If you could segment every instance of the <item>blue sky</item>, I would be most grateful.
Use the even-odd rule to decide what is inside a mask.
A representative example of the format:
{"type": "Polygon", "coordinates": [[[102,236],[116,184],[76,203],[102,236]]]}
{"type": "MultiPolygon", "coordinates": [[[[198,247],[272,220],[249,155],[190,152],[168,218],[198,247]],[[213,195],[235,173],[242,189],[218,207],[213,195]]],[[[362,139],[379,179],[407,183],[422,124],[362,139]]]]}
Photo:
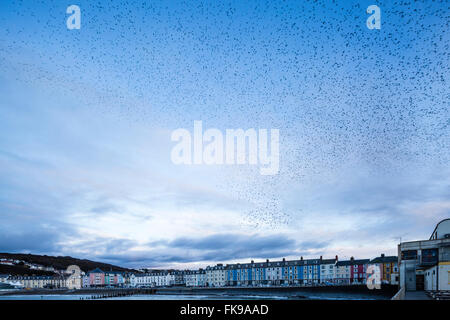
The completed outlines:
{"type": "Polygon", "coordinates": [[[448,5],[445,1],[402,3],[387,1],[127,1],[1,1],[0,15],[0,251],[25,252],[83,257],[134,267],[197,267],[213,263],[287,257],[373,257],[382,253],[395,254],[399,236],[409,241],[428,237],[439,220],[450,217],[449,60],[448,5]],[[202,120],[204,128],[276,128],[280,130],[280,174],[262,177],[254,166],[177,166],[171,163],[171,132],[179,127],[192,130],[194,120],[202,120]],[[73,3],[81,6],[81,30],[67,30],[65,9],[73,3]],[[381,30],[367,30],[365,9],[373,3],[381,7],[381,30]]]}

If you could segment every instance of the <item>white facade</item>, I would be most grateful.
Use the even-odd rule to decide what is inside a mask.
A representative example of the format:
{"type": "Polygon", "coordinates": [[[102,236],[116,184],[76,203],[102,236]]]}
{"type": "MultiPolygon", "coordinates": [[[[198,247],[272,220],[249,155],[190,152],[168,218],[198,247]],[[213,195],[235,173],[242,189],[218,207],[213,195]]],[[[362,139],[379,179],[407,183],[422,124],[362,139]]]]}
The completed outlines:
{"type": "Polygon", "coordinates": [[[440,263],[439,265],[425,270],[424,275],[424,289],[427,290],[435,291],[437,290],[446,291],[450,290],[450,263],[440,263]]]}
{"type": "Polygon", "coordinates": [[[170,271],[172,272],[164,271],[160,272],[156,272],[143,274],[134,274],[130,276],[130,287],[159,287],[180,285],[184,284],[184,279],[183,272],[179,271],[170,271]]]}
{"type": "Polygon", "coordinates": [[[282,267],[278,267],[272,266],[266,268],[266,280],[271,284],[278,282],[280,282],[282,279],[282,267]]]}
{"type": "Polygon", "coordinates": [[[90,280],[88,275],[84,275],[82,278],[82,287],[85,288],[90,286],[90,281],[88,280],[90,280]]]}
{"type": "Polygon", "coordinates": [[[208,266],[205,271],[206,281],[206,285],[210,287],[222,287],[226,285],[226,274],[224,266],[222,264],[218,264],[217,266],[211,267],[208,266]]]}
{"type": "Polygon", "coordinates": [[[333,262],[326,263],[322,263],[320,266],[320,283],[332,283],[336,276],[336,269],[335,262],[333,259],[333,262]]]}
{"type": "Polygon", "coordinates": [[[350,282],[351,272],[350,268],[352,267],[349,265],[336,265],[335,270],[335,282],[339,284],[349,284],[350,282]]]}
{"type": "Polygon", "coordinates": [[[185,278],[186,286],[189,287],[202,287],[206,286],[206,273],[205,271],[200,269],[201,270],[191,271],[187,271],[185,274],[185,278]]]}

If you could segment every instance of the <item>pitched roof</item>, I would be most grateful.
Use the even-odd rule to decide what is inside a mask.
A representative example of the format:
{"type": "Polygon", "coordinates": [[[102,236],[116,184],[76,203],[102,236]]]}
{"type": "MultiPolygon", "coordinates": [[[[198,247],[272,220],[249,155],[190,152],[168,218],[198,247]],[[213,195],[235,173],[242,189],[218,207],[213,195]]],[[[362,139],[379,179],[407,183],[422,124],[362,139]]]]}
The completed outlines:
{"type": "Polygon", "coordinates": [[[370,259],[359,259],[357,260],[356,259],[352,260],[338,261],[336,264],[336,266],[340,266],[357,265],[365,264],[369,263],[370,259]]]}
{"type": "Polygon", "coordinates": [[[387,263],[398,262],[398,257],[396,256],[379,256],[381,257],[377,257],[371,260],[370,263],[387,263]]]}
{"type": "MultiPolygon", "coordinates": [[[[265,262],[247,263],[227,264],[225,267],[226,270],[233,269],[260,268],[275,267],[303,266],[315,265],[326,264],[335,264],[335,259],[301,259],[299,260],[282,260],[265,262]]],[[[369,259],[366,260],[369,261],[369,259]]]]}
{"type": "Polygon", "coordinates": [[[88,274],[93,273],[106,273],[99,268],[95,268],[95,269],[88,272],[88,274]]]}
{"type": "Polygon", "coordinates": [[[333,264],[337,261],[334,259],[323,259],[322,261],[321,259],[321,264],[333,264]]]}

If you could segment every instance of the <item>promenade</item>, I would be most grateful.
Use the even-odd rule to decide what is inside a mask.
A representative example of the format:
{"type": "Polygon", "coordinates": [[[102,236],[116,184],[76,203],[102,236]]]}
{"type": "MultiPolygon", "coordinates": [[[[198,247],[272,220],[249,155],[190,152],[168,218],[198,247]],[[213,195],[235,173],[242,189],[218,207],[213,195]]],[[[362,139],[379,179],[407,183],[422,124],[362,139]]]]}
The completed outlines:
{"type": "Polygon", "coordinates": [[[424,292],[426,291],[406,291],[405,294],[404,300],[433,300],[424,292]]]}

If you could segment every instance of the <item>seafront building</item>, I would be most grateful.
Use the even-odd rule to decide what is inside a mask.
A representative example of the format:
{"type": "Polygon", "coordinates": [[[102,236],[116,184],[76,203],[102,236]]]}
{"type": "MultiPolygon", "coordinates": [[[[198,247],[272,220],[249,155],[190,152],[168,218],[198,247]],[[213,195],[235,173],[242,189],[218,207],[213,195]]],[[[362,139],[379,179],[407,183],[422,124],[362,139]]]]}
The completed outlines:
{"type": "Polygon", "coordinates": [[[225,277],[226,279],[226,273],[225,268],[222,264],[218,264],[215,266],[208,266],[205,271],[206,277],[206,286],[211,287],[224,287],[226,284],[225,277]]]}
{"type": "Polygon", "coordinates": [[[173,270],[163,271],[154,271],[147,273],[139,273],[130,275],[130,287],[153,287],[176,286],[181,286],[185,284],[185,271],[173,270]]]}
{"type": "Polygon", "coordinates": [[[337,256],[333,259],[322,259],[322,256],[321,258],[320,269],[319,280],[320,284],[332,284],[335,278],[335,267],[336,263],[338,260],[338,256],[337,256]]]}
{"type": "Polygon", "coordinates": [[[308,286],[323,284],[361,284],[365,283],[365,273],[367,264],[370,259],[360,260],[338,261],[337,255],[334,259],[324,259],[321,257],[318,259],[303,259],[286,261],[285,259],[278,261],[269,261],[257,263],[251,261],[250,263],[226,265],[225,269],[227,286],[278,285],[310,285],[308,286]]]}
{"type": "Polygon", "coordinates": [[[140,287],[150,287],[151,285],[150,279],[147,274],[132,274],[130,278],[130,286],[133,287],[139,288],[140,287]]]}
{"type": "Polygon", "coordinates": [[[398,256],[386,256],[382,253],[381,256],[373,259],[369,262],[369,266],[373,265],[377,267],[380,272],[380,280],[382,284],[398,285],[399,283],[398,256]]]}
{"type": "Polygon", "coordinates": [[[168,285],[171,286],[177,286],[184,285],[185,283],[184,276],[184,272],[182,271],[176,270],[172,270],[168,272],[167,280],[168,278],[168,285]]]}
{"type": "Polygon", "coordinates": [[[366,284],[366,273],[368,264],[371,259],[365,259],[355,260],[352,256],[350,260],[344,261],[337,261],[336,266],[336,274],[335,278],[333,282],[337,284],[343,285],[358,284],[366,284]]]}
{"type": "Polygon", "coordinates": [[[96,287],[123,287],[125,283],[125,278],[124,280],[123,272],[115,271],[109,270],[111,271],[104,271],[99,268],[95,268],[97,269],[92,270],[87,273],[87,277],[83,278],[82,283],[83,281],[83,286],[96,287]]]}
{"type": "Polygon", "coordinates": [[[403,242],[398,245],[398,262],[400,274],[400,287],[408,291],[422,290],[445,291],[450,290],[450,219],[445,219],[437,224],[429,239],[426,240],[403,242]]]}
{"type": "Polygon", "coordinates": [[[188,271],[185,272],[185,285],[188,287],[202,287],[206,286],[206,274],[205,270],[201,269],[198,270],[188,271]]]}
{"type": "MultiPolygon", "coordinates": [[[[343,285],[366,284],[366,272],[370,259],[355,260],[352,256],[351,260],[339,261],[337,256],[332,259],[308,259],[288,260],[284,259],[276,261],[254,262],[253,260],[248,263],[239,263],[223,265],[209,266],[205,269],[191,270],[156,270],[151,272],[130,274],[129,279],[129,286],[142,288],[155,287],[181,286],[194,287],[219,287],[242,286],[281,286],[298,285],[302,286],[329,285],[343,285]]],[[[105,276],[101,270],[96,269],[89,273],[91,286],[99,286],[105,276]]],[[[87,283],[88,279],[84,278],[83,283],[87,283]]]]}
{"type": "Polygon", "coordinates": [[[85,274],[87,275],[83,275],[82,278],[82,286],[83,288],[90,287],[90,279],[89,275],[85,274]]]}
{"type": "MultiPolygon", "coordinates": [[[[341,261],[337,257],[330,259],[306,259],[288,260],[284,259],[280,260],[260,262],[239,263],[223,265],[209,266],[205,269],[191,270],[153,270],[142,273],[126,273],[115,271],[105,271],[99,268],[90,271],[85,274],[81,272],[75,287],[72,279],[66,275],[58,278],[50,277],[14,277],[14,281],[20,280],[23,287],[38,288],[50,287],[55,288],[118,287],[146,288],[178,286],[197,287],[264,286],[306,286],[329,285],[361,285],[366,283],[366,271],[370,263],[380,266],[383,284],[395,284],[394,280],[398,270],[395,261],[396,257],[388,257],[382,256],[371,260],[367,259],[353,259],[341,261]]],[[[5,275],[4,279],[12,280],[5,275]]]]}
{"type": "Polygon", "coordinates": [[[148,281],[150,282],[150,286],[153,287],[169,286],[170,277],[168,272],[162,271],[161,272],[157,272],[148,274],[147,277],[148,281]]]}
{"type": "Polygon", "coordinates": [[[47,288],[51,289],[66,288],[66,278],[63,276],[55,276],[57,277],[49,276],[9,276],[7,281],[13,283],[20,283],[20,286],[27,288],[47,288]]]}

